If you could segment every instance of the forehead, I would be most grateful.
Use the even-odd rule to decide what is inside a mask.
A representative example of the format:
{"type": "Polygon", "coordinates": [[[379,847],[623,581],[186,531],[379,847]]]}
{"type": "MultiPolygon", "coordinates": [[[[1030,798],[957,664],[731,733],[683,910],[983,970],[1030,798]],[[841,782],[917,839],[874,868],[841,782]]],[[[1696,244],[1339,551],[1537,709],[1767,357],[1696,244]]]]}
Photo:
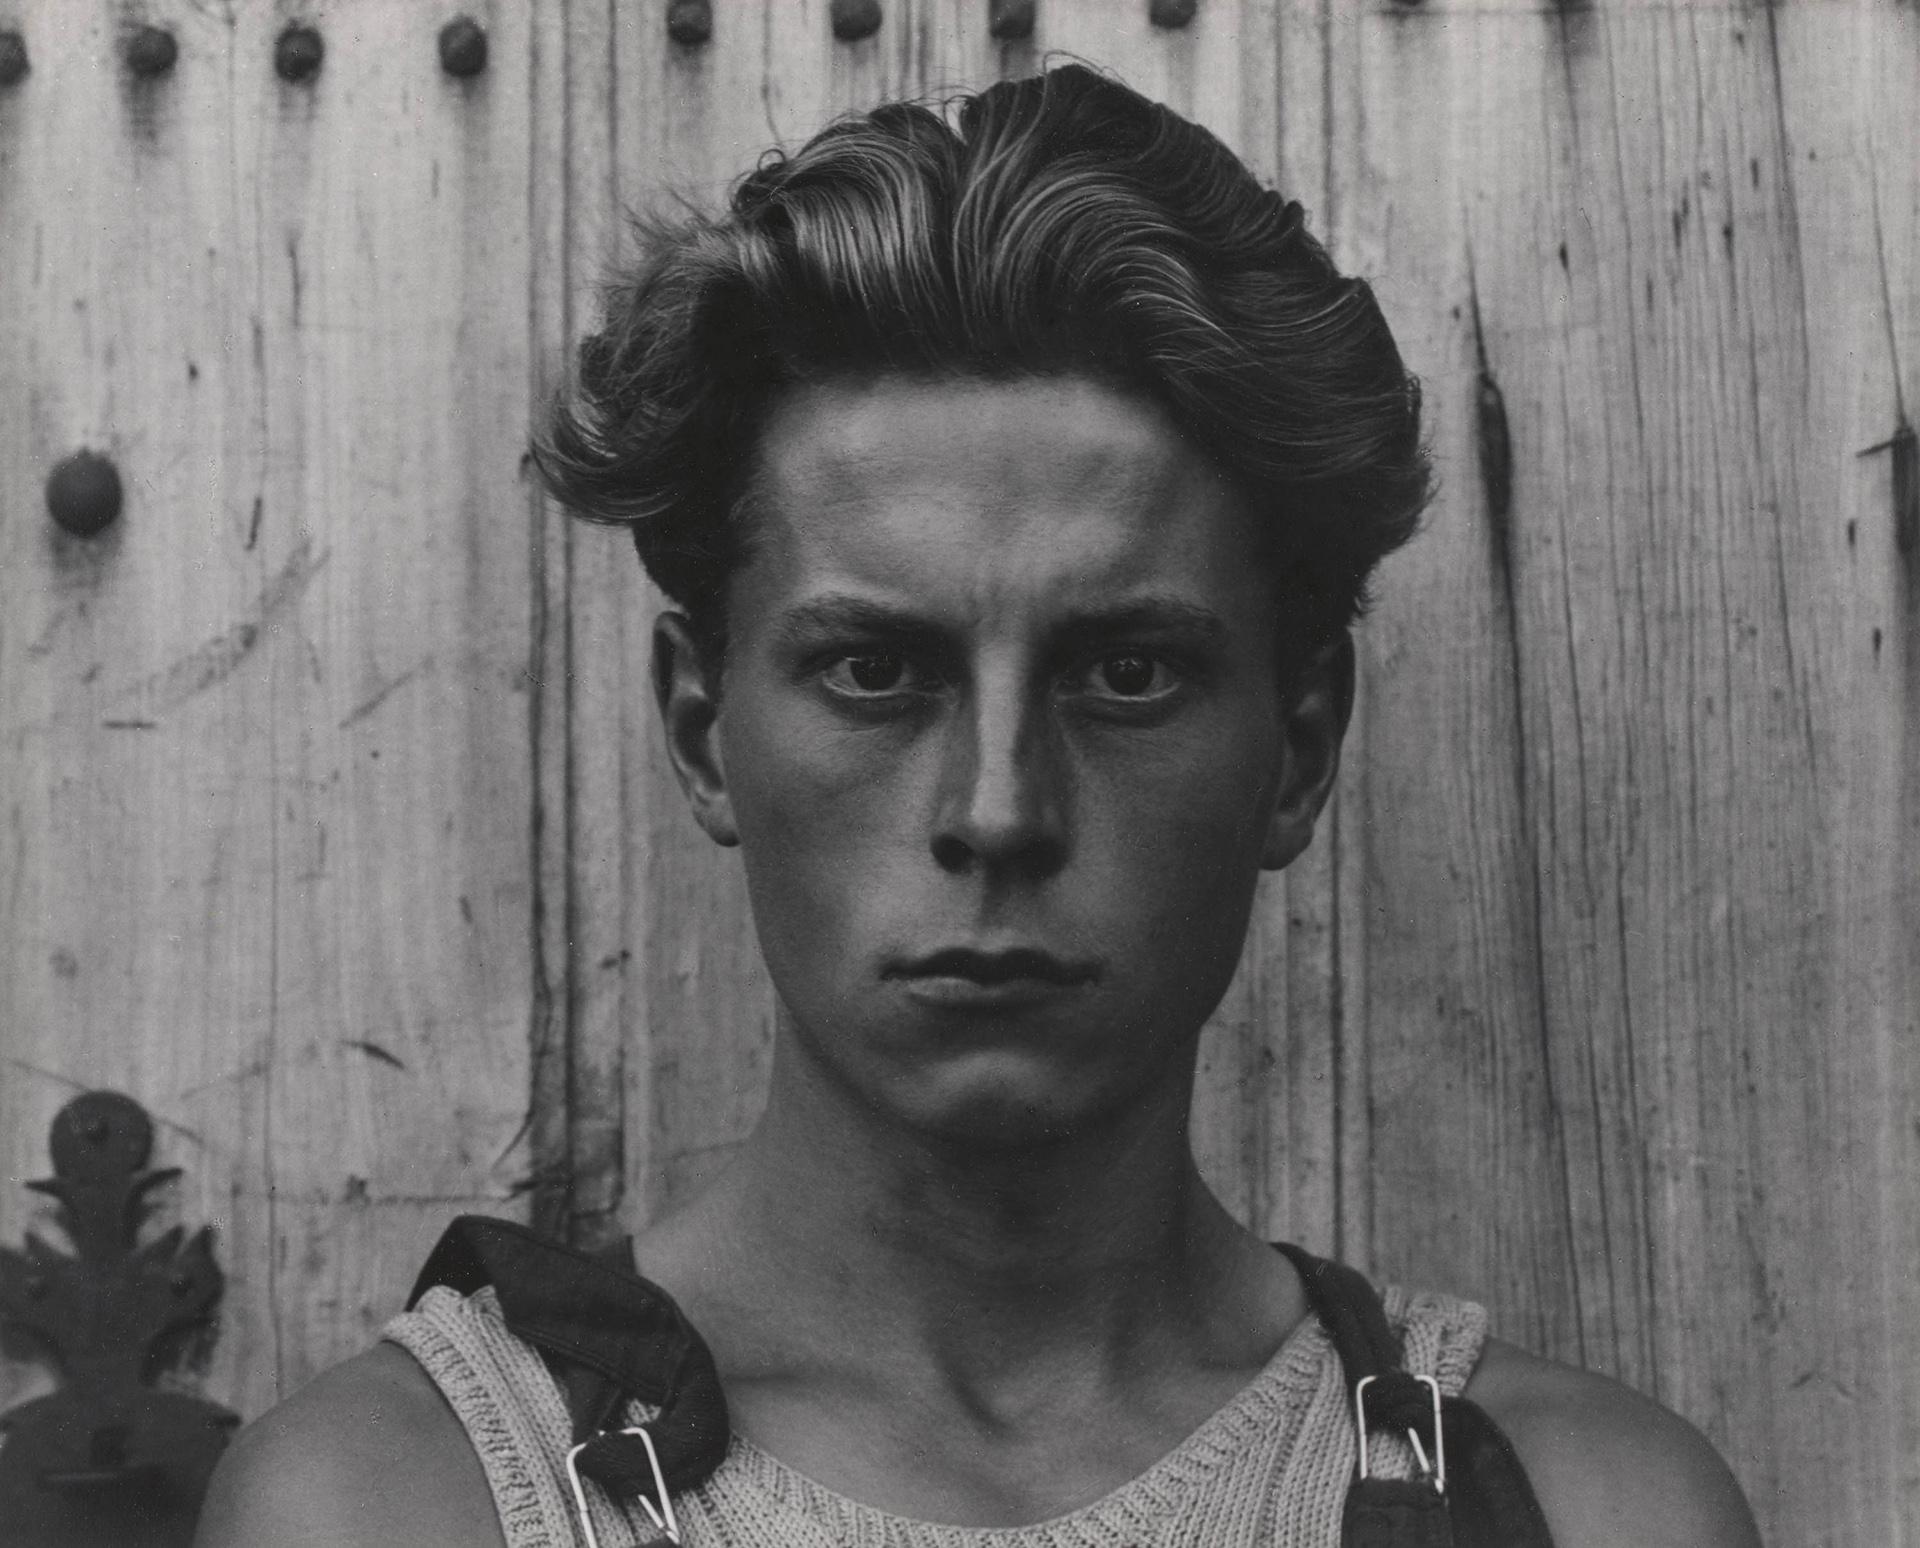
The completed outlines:
{"type": "Polygon", "coordinates": [[[1259,568],[1251,514],[1226,477],[1153,402],[1082,377],[995,382],[882,380],[795,388],[776,405],[759,443],[751,556],[734,599],[743,613],[796,601],[817,588],[906,593],[921,607],[1001,614],[1070,607],[1132,589],[1186,592],[1198,604],[1230,608],[1269,595],[1259,568]]]}

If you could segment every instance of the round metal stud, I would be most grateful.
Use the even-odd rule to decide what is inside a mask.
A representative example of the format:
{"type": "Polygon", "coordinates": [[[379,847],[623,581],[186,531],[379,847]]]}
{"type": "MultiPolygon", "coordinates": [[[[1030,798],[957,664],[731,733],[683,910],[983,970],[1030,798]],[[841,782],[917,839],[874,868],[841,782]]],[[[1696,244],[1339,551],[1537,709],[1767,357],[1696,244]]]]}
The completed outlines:
{"type": "Polygon", "coordinates": [[[695,47],[709,42],[712,35],[712,8],[709,0],[673,0],[667,12],[667,30],[672,42],[687,47],[695,47]]]}
{"type": "Polygon", "coordinates": [[[485,30],[472,17],[461,15],[448,22],[440,31],[438,39],[439,58],[443,68],[450,75],[463,80],[483,73],[488,63],[489,42],[485,30]]]}
{"type": "Polygon", "coordinates": [[[83,538],[97,536],[116,519],[122,509],[123,491],[120,477],[111,460],[91,451],[81,450],[60,461],[50,474],[46,488],[46,500],[51,517],[66,533],[83,538]]]}
{"type": "Polygon", "coordinates": [[[1197,0],[1150,0],[1149,15],[1152,25],[1173,31],[1186,27],[1194,18],[1197,11],[1197,0]]]}
{"type": "Polygon", "coordinates": [[[15,86],[29,73],[30,63],[25,40],[22,34],[14,29],[0,30],[0,88],[15,86]]]}
{"type": "Polygon", "coordinates": [[[149,80],[158,78],[171,72],[178,59],[178,43],[172,32],[160,26],[144,24],[134,29],[126,39],[124,53],[127,66],[136,77],[149,80]]]}
{"type": "Polygon", "coordinates": [[[878,31],[882,23],[883,15],[880,0],[833,0],[831,8],[831,20],[834,37],[843,42],[858,41],[869,37],[878,31]]]}
{"type": "Polygon", "coordinates": [[[1035,0],[994,0],[990,11],[989,32],[995,40],[1016,41],[1028,39],[1034,30],[1036,9],[1035,0]]]}
{"type": "Polygon", "coordinates": [[[316,28],[303,23],[294,23],[285,28],[276,40],[274,52],[275,70],[282,79],[290,83],[300,83],[309,80],[319,72],[325,55],[324,40],[316,28]]]}

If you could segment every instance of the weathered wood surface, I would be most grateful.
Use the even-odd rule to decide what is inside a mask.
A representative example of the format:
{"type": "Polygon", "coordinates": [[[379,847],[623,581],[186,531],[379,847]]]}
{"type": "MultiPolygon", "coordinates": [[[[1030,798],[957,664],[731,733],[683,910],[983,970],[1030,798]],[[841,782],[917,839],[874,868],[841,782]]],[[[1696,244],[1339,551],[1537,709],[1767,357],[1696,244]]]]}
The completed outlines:
{"type": "Polygon", "coordinates": [[[1370,654],[1361,792],[1368,852],[1361,1036],[1370,1064],[1374,1259],[1479,1287],[1516,1335],[1619,1374],[1702,1422],[1735,1460],[1780,1543],[1897,1542],[1920,1522],[1920,1253],[1916,1239],[1916,886],[1912,563],[1894,541],[1887,464],[1857,454],[1893,431],[1901,397],[1894,362],[1918,357],[1920,17],[1882,7],[1659,7],[1550,12],[1505,7],[1356,18],[1331,30],[1334,136],[1344,174],[1334,233],[1343,256],[1387,277],[1382,292],[1432,390],[1445,496],[1428,538],[1391,571],[1370,654]],[[1516,452],[1512,512],[1494,519],[1474,448],[1476,291],[1488,368],[1504,393],[1516,452]]]}
{"type": "MultiPolygon", "coordinates": [[[[431,9],[410,5],[306,7],[329,47],[319,79],[296,87],[273,73],[277,8],[153,4],[142,15],[173,28],[181,51],[170,77],[136,82],[119,62],[124,6],[41,0],[17,10],[33,73],[0,95],[0,595],[0,1175],[0,1234],[13,1241],[33,1211],[15,1180],[44,1175],[47,1120],[77,1086],[109,1085],[139,1097],[159,1120],[158,1161],[185,1167],[180,1214],[215,1224],[230,1286],[207,1389],[247,1414],[364,1341],[390,1308],[438,1220],[466,1206],[509,1211],[525,1171],[530,952],[529,501],[518,468],[528,412],[528,80],[522,68],[459,85],[439,70],[431,9]],[[47,519],[41,485],[52,463],[80,444],[110,452],[126,481],[126,514],[92,542],[63,538],[47,519]]],[[[493,18],[499,54],[526,57],[515,6],[493,18]]],[[[0,1403],[19,1392],[25,1367],[0,1365],[0,1403]]]]}
{"type": "Polygon", "coordinates": [[[1893,524],[1889,438],[1920,388],[1920,13],[1875,0],[1754,6],[1434,0],[1412,7],[1204,0],[1188,30],[1156,31],[1133,0],[1042,0],[1030,42],[996,44],[974,0],[892,0],[875,38],[836,44],[822,0],[718,0],[710,45],[669,45],[660,5],[474,6],[493,34],[487,75],[458,86],[432,58],[438,10],[382,0],[318,7],[331,52],[316,88],[282,87],[267,67],[276,17],[242,4],[231,27],[182,1],[152,8],[184,42],[173,81],[135,89],[109,58],[117,7],[28,6],[35,71],[0,107],[0,789],[9,817],[0,889],[0,1139],[12,1175],[33,1175],[62,1076],[141,1095],[192,1177],[184,1211],[220,1222],[236,1285],[210,1388],[247,1409],[366,1334],[438,1217],[470,1199],[597,1240],[638,1224],[712,1175],[758,1111],[772,1018],[735,864],[692,827],[661,756],[645,678],[651,598],[622,535],[572,528],[530,499],[517,467],[527,419],[593,315],[602,264],[626,250],[622,208],[715,199],[768,143],[796,143],[836,111],[1086,56],[1204,121],[1306,206],[1342,264],[1371,275],[1428,394],[1443,491],[1424,536],[1384,572],[1339,799],[1313,851],[1265,890],[1245,966],[1206,1039],[1194,1134],[1207,1173],[1244,1218],[1386,1272],[1483,1296],[1509,1337],[1625,1375],[1702,1423],[1731,1456],[1776,1543],[1894,1543],[1920,1532],[1920,602],[1893,524]],[[124,528],[88,546],[49,539],[39,480],[79,443],[111,447],[130,483],[124,528]],[[1496,521],[1476,452],[1476,300],[1486,361],[1512,424],[1513,501],[1496,521]]]}

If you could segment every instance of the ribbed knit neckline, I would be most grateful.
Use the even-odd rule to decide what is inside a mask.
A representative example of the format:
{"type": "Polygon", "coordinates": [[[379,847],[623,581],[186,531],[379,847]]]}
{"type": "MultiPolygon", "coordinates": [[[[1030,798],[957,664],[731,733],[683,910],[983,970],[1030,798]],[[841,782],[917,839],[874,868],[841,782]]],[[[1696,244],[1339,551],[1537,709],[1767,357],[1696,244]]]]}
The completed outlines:
{"type": "Polygon", "coordinates": [[[736,1433],[721,1471],[765,1492],[805,1517],[827,1523],[860,1543],[940,1544],[940,1548],[1030,1548],[1034,1545],[1098,1541],[1177,1516],[1212,1475],[1253,1443],[1283,1450],[1294,1442],[1329,1353],[1328,1336],[1310,1312],[1288,1333],[1264,1369],[1155,1464],[1098,1499],[1066,1513],[1024,1525],[989,1527],[954,1525],[900,1516],[851,1498],[819,1482],[736,1433]]]}

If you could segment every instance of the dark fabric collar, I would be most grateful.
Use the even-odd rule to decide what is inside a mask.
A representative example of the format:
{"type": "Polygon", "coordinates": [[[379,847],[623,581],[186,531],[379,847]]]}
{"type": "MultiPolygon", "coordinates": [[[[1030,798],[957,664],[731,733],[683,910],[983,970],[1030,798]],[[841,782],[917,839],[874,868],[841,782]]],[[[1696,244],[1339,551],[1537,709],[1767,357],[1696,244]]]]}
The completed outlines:
{"type": "Polygon", "coordinates": [[[730,1432],[726,1405],[711,1352],[668,1293],[631,1269],[556,1243],[517,1223],[487,1217],[462,1215],[449,1226],[424,1265],[407,1303],[412,1307],[429,1288],[444,1285],[465,1296],[492,1285],[509,1330],[556,1361],[569,1396],[577,1442],[588,1440],[630,1398],[658,1407],[661,1413],[648,1427],[658,1447],[662,1469],[675,1492],[703,1483],[725,1454],[730,1432]],[[588,1371],[598,1380],[580,1383],[574,1370],[588,1371]]]}

